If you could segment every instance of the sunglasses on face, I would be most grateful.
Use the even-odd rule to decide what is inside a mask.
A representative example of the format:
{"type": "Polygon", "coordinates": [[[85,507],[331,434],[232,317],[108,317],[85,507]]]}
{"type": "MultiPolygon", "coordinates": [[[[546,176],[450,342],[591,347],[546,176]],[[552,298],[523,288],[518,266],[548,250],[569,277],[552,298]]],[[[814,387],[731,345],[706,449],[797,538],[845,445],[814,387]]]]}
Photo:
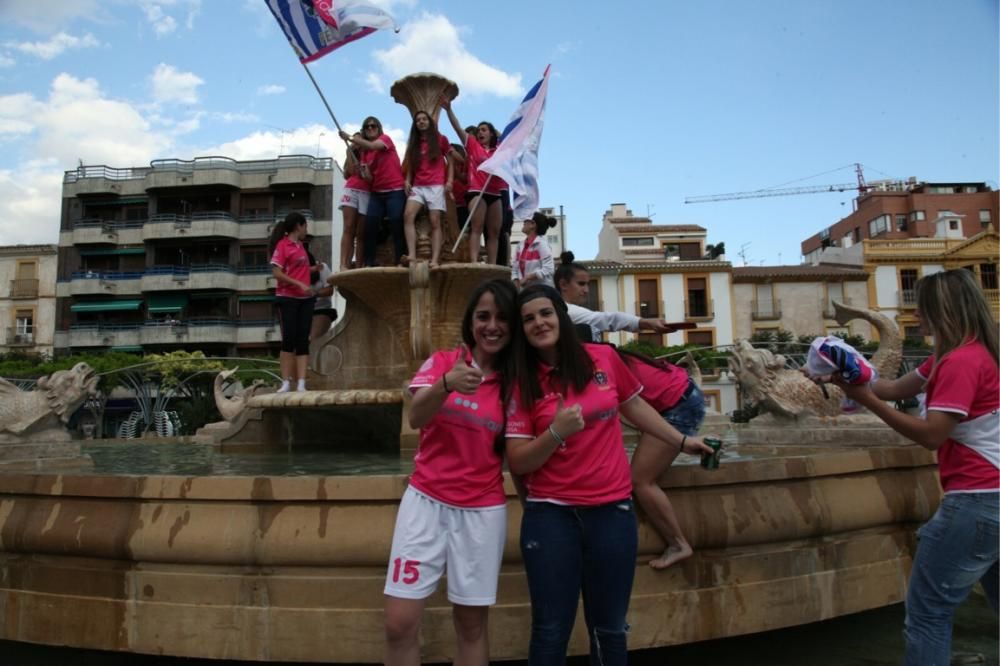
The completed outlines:
{"type": "Polygon", "coordinates": [[[366,124],[362,127],[365,129],[378,129],[378,125],[374,124],[366,124]]]}

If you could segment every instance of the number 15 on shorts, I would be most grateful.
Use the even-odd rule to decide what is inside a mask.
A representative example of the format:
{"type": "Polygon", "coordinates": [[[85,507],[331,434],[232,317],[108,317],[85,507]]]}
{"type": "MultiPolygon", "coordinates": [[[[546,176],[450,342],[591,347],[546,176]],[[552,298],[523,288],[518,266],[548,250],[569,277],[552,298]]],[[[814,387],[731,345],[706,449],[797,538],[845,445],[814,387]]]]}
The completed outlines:
{"type": "Polygon", "coordinates": [[[419,579],[419,561],[407,560],[397,557],[393,562],[392,583],[399,583],[401,579],[403,584],[410,585],[415,584],[419,579]]]}

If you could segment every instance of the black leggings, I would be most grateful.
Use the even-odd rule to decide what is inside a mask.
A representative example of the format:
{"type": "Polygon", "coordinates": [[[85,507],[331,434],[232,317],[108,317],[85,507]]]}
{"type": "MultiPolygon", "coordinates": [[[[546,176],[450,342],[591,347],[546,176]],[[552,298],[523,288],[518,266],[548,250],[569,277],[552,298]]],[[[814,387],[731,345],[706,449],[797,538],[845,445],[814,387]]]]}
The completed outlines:
{"type": "Polygon", "coordinates": [[[276,298],[282,335],[281,351],[292,353],[298,356],[309,355],[309,338],[315,298],[294,298],[281,296],[276,298]]]}

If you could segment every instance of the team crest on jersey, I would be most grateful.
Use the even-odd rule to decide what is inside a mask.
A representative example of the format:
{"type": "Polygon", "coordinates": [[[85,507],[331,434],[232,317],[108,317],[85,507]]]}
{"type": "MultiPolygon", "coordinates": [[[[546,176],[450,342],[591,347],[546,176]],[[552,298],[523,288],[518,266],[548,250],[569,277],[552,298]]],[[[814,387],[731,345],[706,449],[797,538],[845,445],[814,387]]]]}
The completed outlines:
{"type": "Polygon", "coordinates": [[[429,370],[433,367],[434,363],[432,358],[427,358],[420,368],[418,372],[425,372],[429,370]]]}
{"type": "Polygon", "coordinates": [[[594,375],[594,382],[600,386],[606,386],[608,383],[608,377],[606,373],[601,370],[597,370],[594,375]]]}

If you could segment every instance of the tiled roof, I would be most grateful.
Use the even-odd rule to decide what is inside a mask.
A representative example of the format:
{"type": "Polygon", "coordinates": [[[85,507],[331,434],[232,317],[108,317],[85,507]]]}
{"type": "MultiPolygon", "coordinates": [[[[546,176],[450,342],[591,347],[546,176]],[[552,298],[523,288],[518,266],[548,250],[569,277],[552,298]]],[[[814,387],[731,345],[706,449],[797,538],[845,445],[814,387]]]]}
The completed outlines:
{"type": "Polygon", "coordinates": [[[589,270],[587,271],[603,272],[655,271],[662,272],[712,272],[727,271],[731,270],[731,263],[724,261],[696,260],[692,261],[643,261],[625,262],[598,260],[577,261],[589,270]]]}
{"type": "Polygon", "coordinates": [[[869,273],[859,268],[854,268],[824,264],[817,265],[761,266],[734,267],[733,272],[734,282],[751,281],[767,278],[781,279],[804,278],[836,278],[852,280],[867,280],[869,273]]]}
{"type": "Polygon", "coordinates": [[[707,229],[699,225],[657,225],[637,223],[635,218],[621,218],[617,219],[612,219],[611,223],[615,225],[615,230],[620,233],[633,231],[638,232],[667,233],[688,232],[705,232],[707,229]]]}

